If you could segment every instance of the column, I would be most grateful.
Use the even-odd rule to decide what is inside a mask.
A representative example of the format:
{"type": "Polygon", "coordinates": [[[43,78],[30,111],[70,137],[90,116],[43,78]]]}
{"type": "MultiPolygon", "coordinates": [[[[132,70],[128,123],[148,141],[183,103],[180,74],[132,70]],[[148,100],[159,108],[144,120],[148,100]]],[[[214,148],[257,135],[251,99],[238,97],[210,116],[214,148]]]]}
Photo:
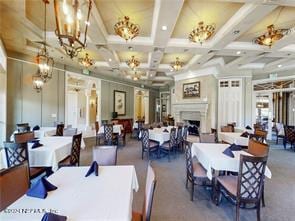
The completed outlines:
{"type": "Polygon", "coordinates": [[[89,89],[85,89],[86,103],[86,129],[90,127],[90,102],[91,90],[89,89]]]}
{"type": "Polygon", "coordinates": [[[201,120],[200,125],[201,129],[201,133],[206,133],[207,131],[207,113],[205,112],[200,112],[201,114],[201,120]]]}

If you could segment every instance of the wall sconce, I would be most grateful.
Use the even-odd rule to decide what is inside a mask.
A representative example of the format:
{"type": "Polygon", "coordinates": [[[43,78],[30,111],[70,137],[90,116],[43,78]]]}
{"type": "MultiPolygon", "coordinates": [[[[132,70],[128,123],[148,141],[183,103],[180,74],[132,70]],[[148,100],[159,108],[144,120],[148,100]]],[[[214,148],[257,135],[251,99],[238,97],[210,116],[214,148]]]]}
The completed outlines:
{"type": "Polygon", "coordinates": [[[91,108],[93,108],[95,104],[95,101],[94,100],[90,100],[90,104],[91,108]]]}

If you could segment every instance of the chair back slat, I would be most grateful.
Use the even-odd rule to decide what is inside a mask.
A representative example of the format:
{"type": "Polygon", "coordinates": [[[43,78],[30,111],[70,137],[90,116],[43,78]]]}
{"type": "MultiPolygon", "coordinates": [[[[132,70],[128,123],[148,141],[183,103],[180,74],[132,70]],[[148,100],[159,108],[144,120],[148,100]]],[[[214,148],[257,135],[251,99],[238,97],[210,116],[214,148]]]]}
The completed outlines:
{"type": "Polygon", "coordinates": [[[193,179],[193,170],[194,172],[193,166],[193,162],[191,154],[191,145],[193,144],[189,143],[188,144],[186,147],[185,151],[186,167],[186,171],[188,179],[192,181],[193,179]]]}
{"type": "Polygon", "coordinates": [[[178,126],[177,133],[177,142],[178,144],[182,142],[183,140],[182,132],[184,131],[182,131],[183,127],[182,126],[178,126]]]}
{"type": "Polygon", "coordinates": [[[56,129],[56,136],[63,136],[64,124],[57,124],[56,129]]]}
{"type": "Polygon", "coordinates": [[[23,133],[18,133],[14,134],[14,141],[17,143],[25,143],[29,141],[34,139],[34,132],[25,132],[23,133]]]}
{"type": "Polygon", "coordinates": [[[70,164],[73,165],[77,165],[79,166],[80,157],[81,143],[82,137],[82,133],[79,134],[75,135],[74,134],[72,141],[72,145],[70,159],[70,164]]]}
{"type": "Polygon", "coordinates": [[[170,147],[174,147],[177,146],[176,130],[176,128],[171,128],[170,133],[170,138],[169,143],[170,141],[170,147]]]}
{"type": "Polygon", "coordinates": [[[93,161],[95,161],[99,164],[97,165],[103,166],[116,165],[117,163],[117,146],[97,146],[93,148],[93,161]]]}
{"type": "Polygon", "coordinates": [[[147,170],[146,182],[144,200],[142,216],[143,214],[143,221],[150,221],[151,214],[153,202],[153,198],[155,190],[156,184],[156,176],[154,171],[152,167],[149,162],[147,170]]]}
{"type": "Polygon", "coordinates": [[[240,202],[258,202],[261,198],[262,191],[264,179],[264,175],[267,161],[267,156],[263,157],[256,157],[250,156],[240,155],[240,165],[238,179],[237,197],[240,202]]]}
{"type": "Polygon", "coordinates": [[[29,187],[29,175],[28,164],[27,162],[23,162],[23,163],[13,167],[3,170],[1,170],[0,175],[0,187],[1,185],[0,192],[0,211],[4,210],[6,208],[18,199],[25,194],[29,187]]]}
{"type": "Polygon", "coordinates": [[[110,145],[114,144],[113,143],[113,125],[111,124],[105,124],[104,127],[104,136],[105,144],[110,145]]]}
{"type": "Polygon", "coordinates": [[[28,160],[28,154],[27,143],[20,143],[4,142],[5,154],[6,154],[7,166],[10,167],[16,166],[22,164],[23,162],[28,160]]]}
{"type": "Polygon", "coordinates": [[[147,129],[141,129],[141,136],[142,148],[149,148],[150,141],[149,140],[149,130],[147,129]]]}

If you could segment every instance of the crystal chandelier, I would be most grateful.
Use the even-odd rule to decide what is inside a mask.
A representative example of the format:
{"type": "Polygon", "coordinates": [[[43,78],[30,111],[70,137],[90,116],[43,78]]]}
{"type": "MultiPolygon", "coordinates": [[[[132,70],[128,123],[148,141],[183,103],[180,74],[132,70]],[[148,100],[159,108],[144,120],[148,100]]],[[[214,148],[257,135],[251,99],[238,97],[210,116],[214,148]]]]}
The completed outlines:
{"type": "Polygon", "coordinates": [[[129,72],[126,76],[126,78],[131,79],[135,81],[137,81],[141,79],[141,73],[136,71],[132,71],[134,72],[129,72]]]}
{"type": "Polygon", "coordinates": [[[178,57],[176,57],[176,59],[172,64],[171,62],[171,67],[172,67],[174,71],[179,71],[182,67],[184,64],[184,63],[180,61],[178,57]]]}
{"type": "Polygon", "coordinates": [[[125,15],[124,20],[123,20],[119,18],[119,21],[114,25],[114,29],[115,33],[127,41],[132,39],[137,36],[138,36],[139,32],[139,25],[133,23],[129,21],[129,17],[125,15]]]}
{"type": "Polygon", "coordinates": [[[289,29],[275,29],[274,25],[272,24],[267,27],[267,32],[260,36],[254,39],[254,43],[261,45],[267,46],[271,48],[271,47],[274,43],[282,38],[289,33],[289,29]]]}
{"type": "Polygon", "coordinates": [[[38,64],[40,76],[44,83],[45,83],[52,78],[52,74],[54,62],[53,58],[49,56],[49,54],[46,47],[46,17],[47,19],[46,11],[46,7],[49,2],[48,0],[43,0],[44,4],[44,42],[42,42],[42,46],[40,50],[35,58],[37,64],[38,64]]]}
{"type": "Polygon", "coordinates": [[[135,56],[132,56],[131,59],[126,62],[129,67],[133,70],[134,70],[140,65],[140,61],[135,58],[135,56]]]}
{"type": "Polygon", "coordinates": [[[84,58],[79,58],[79,64],[85,67],[86,68],[88,68],[93,65],[93,60],[89,58],[89,57],[88,53],[86,53],[84,58]]]}
{"type": "Polygon", "coordinates": [[[54,4],[56,24],[56,30],[55,32],[59,40],[60,44],[64,49],[67,55],[71,58],[76,57],[80,51],[86,47],[87,33],[88,28],[90,24],[89,20],[92,2],[92,0],[85,0],[80,4],[78,0],[54,0],[54,4]]]}
{"type": "Polygon", "coordinates": [[[191,42],[199,42],[201,44],[212,36],[215,30],[215,26],[213,24],[211,25],[204,25],[204,22],[202,21],[198,23],[198,27],[195,27],[191,32],[188,37],[191,42]]]}
{"type": "Polygon", "coordinates": [[[41,77],[40,71],[38,68],[38,70],[32,77],[33,84],[33,88],[37,91],[37,93],[41,92],[42,88],[44,83],[41,77]]]}

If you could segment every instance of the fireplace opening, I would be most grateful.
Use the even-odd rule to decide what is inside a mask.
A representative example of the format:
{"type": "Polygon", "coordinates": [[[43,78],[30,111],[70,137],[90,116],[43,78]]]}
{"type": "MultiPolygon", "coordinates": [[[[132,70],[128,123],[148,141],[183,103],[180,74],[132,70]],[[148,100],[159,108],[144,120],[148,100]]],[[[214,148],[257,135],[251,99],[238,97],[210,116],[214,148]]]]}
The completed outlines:
{"type": "Polygon", "coordinates": [[[194,135],[199,136],[200,121],[194,120],[186,120],[188,127],[188,131],[189,135],[194,135]]]}

